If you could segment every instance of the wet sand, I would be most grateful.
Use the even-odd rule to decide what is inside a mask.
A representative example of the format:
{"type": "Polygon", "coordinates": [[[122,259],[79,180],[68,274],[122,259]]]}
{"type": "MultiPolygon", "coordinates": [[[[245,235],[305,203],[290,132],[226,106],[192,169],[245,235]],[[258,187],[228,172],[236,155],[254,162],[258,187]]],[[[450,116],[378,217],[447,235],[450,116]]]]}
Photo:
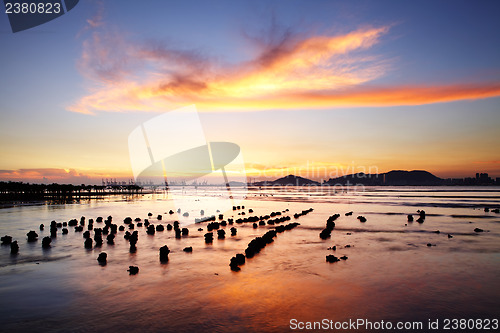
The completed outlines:
{"type": "MultiPolygon", "coordinates": [[[[149,331],[188,332],[204,330],[214,332],[290,332],[290,320],[319,321],[326,319],[337,321],[362,318],[374,321],[420,321],[426,323],[429,319],[462,318],[466,319],[499,318],[500,290],[498,283],[500,271],[500,214],[484,211],[484,207],[499,207],[499,191],[440,191],[408,188],[392,191],[374,189],[363,193],[305,193],[300,189],[249,191],[244,210],[223,212],[225,219],[264,215],[289,209],[283,216],[291,216],[290,222],[301,223],[297,228],[277,234],[273,241],[252,258],[247,258],[238,273],[229,268],[230,259],[238,253],[243,253],[251,240],[276,227],[268,224],[254,229],[252,223],[225,225],[226,238],[218,240],[216,231],[211,245],[205,242],[207,223],[192,224],[200,214],[184,206],[181,214],[164,214],[171,209],[176,210],[167,197],[146,195],[140,200],[128,201],[121,197],[68,205],[46,205],[13,207],[0,210],[0,233],[10,235],[20,243],[19,255],[12,256],[7,245],[0,248],[0,304],[1,330],[68,332],[73,331],[149,331]],[[122,225],[125,217],[147,219],[148,212],[154,213],[149,222],[165,225],[176,220],[189,229],[189,235],[176,240],[174,230],[147,235],[145,227],[134,227],[138,232],[137,252],[131,253],[123,231],[118,232],[113,246],[104,242],[100,248],[85,249],[83,235],[70,227],[67,236],[58,231],[49,249],[41,249],[42,238],[50,235],[49,225],[52,220],[60,222],[83,216],[90,218],[113,216],[113,224],[122,225]],[[329,216],[340,213],[330,238],[323,240],[319,237],[329,216]],[[413,214],[416,219],[421,208],[426,211],[425,223],[407,222],[407,214],[413,214]],[[158,250],[166,244],[170,250],[168,263],[160,263],[158,250]],[[39,236],[37,243],[26,243],[26,232],[35,229],[39,236]],[[326,255],[347,256],[348,260],[326,263],[326,255]],[[107,265],[101,266],[96,260],[100,252],[107,252],[107,265]],[[139,267],[139,273],[131,276],[127,271],[130,264],[139,267]],[[292,215],[310,208],[315,210],[296,219],[292,215]],[[182,251],[187,246],[194,248],[192,254],[182,251]],[[235,236],[230,235],[230,227],[238,228],[235,236]],[[359,222],[358,216],[366,216],[366,222],[359,222]],[[46,224],[43,231],[37,230],[40,223],[46,224]],[[190,217],[181,216],[187,210],[190,217]],[[162,221],[155,219],[162,213],[162,221]],[[473,232],[480,227],[484,232],[473,232]]],[[[94,227],[102,227],[103,223],[94,223],[94,227]]]]}

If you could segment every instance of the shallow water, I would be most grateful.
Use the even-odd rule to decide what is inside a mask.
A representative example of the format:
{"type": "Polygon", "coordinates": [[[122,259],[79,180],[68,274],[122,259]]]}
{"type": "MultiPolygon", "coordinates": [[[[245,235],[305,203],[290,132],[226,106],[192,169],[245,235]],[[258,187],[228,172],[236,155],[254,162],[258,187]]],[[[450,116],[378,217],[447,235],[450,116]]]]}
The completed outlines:
{"type": "MultiPolygon", "coordinates": [[[[225,219],[245,210],[249,217],[289,209],[288,215],[313,207],[313,212],[296,220],[301,226],[280,234],[256,256],[248,260],[239,273],[231,271],[228,265],[231,257],[244,251],[250,241],[273,227],[268,225],[253,229],[251,223],[235,224],[238,234],[232,238],[227,225],[225,240],[214,239],[213,244],[205,244],[206,223],[193,224],[195,217],[200,217],[199,211],[185,207],[174,207],[167,194],[146,195],[134,198],[118,196],[67,204],[16,205],[0,210],[0,234],[7,234],[19,241],[20,253],[14,256],[7,245],[0,248],[0,330],[65,332],[106,331],[237,332],[290,332],[290,320],[307,321],[363,319],[374,321],[420,321],[426,324],[429,319],[459,319],[500,318],[500,214],[484,211],[484,207],[500,208],[500,187],[470,188],[375,187],[357,191],[293,188],[249,189],[243,210],[224,212],[225,219]],[[153,213],[152,224],[167,224],[177,220],[190,230],[190,236],[175,240],[173,231],[156,232],[154,236],[147,235],[144,227],[140,227],[136,253],[130,253],[128,243],[119,231],[114,245],[103,244],[101,248],[84,249],[82,234],[69,227],[69,235],[57,234],[49,250],[41,250],[41,239],[49,234],[50,221],[113,216],[113,223],[121,225],[125,216],[147,218],[148,211],[153,213]],[[330,240],[320,240],[319,235],[328,217],[335,213],[341,214],[330,240]],[[424,223],[407,223],[406,214],[416,214],[417,209],[424,209],[428,215],[424,223]],[[165,244],[170,248],[169,263],[159,263],[158,249],[165,244]],[[324,257],[329,254],[348,256],[348,260],[328,264],[324,257]],[[37,243],[26,243],[26,232],[33,229],[40,235],[37,243]],[[99,266],[95,258],[102,250],[108,254],[107,266],[99,266]],[[178,208],[190,213],[189,217],[163,214],[178,208]],[[128,265],[136,265],[141,269],[137,275],[128,275],[128,265]],[[358,214],[367,217],[367,223],[357,221],[358,214]],[[193,246],[193,253],[182,252],[185,246],[193,246]],[[40,223],[45,224],[45,231],[37,230],[40,223]],[[158,213],[163,215],[163,221],[155,220],[158,213]],[[348,211],[354,211],[353,216],[343,216],[348,211]],[[475,233],[474,228],[481,228],[485,232],[475,233]],[[333,245],[337,246],[336,252],[327,249],[333,245]]],[[[186,203],[207,196],[217,199],[217,191],[202,190],[186,194],[186,203]]]]}

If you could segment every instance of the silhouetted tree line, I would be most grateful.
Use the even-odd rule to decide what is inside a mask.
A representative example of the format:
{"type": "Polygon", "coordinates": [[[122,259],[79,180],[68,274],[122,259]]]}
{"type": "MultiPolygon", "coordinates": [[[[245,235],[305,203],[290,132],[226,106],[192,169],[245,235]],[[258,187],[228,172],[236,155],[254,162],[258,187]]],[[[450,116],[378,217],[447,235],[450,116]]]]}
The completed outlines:
{"type": "Polygon", "coordinates": [[[135,185],[115,185],[108,187],[101,185],[87,185],[83,184],[79,185],[65,184],[33,184],[21,182],[10,182],[0,182],[0,197],[4,200],[34,198],[70,197],[77,196],[84,196],[133,193],[136,194],[142,192],[142,187],[135,185]]]}

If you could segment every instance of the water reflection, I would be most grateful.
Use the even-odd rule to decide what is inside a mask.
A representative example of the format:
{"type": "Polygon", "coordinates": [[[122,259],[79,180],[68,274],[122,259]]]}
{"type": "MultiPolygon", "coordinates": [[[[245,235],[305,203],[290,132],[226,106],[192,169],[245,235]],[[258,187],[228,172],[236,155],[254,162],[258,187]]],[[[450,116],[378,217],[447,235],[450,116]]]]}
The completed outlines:
{"type": "MultiPolygon", "coordinates": [[[[0,247],[0,317],[5,319],[4,329],[31,331],[42,328],[49,331],[168,331],[183,332],[205,330],[217,332],[253,331],[279,332],[288,331],[290,318],[308,321],[366,318],[372,320],[426,320],[433,317],[481,318],[498,316],[500,290],[497,281],[500,270],[500,225],[497,215],[468,207],[456,206],[428,207],[429,193],[408,190],[413,200],[410,206],[398,200],[399,192],[383,192],[383,198],[365,195],[362,204],[353,196],[330,195],[301,198],[305,194],[299,191],[269,192],[267,197],[251,197],[245,203],[247,214],[250,207],[256,216],[289,209],[291,214],[313,206],[315,212],[297,219],[301,226],[280,234],[255,257],[247,260],[239,273],[232,272],[228,267],[231,256],[244,251],[250,240],[265,233],[271,226],[252,227],[251,223],[234,225],[239,230],[232,238],[226,225],[226,239],[205,244],[206,224],[192,224],[199,213],[185,206],[181,210],[190,212],[189,218],[164,213],[174,208],[163,194],[148,195],[128,201],[120,197],[75,204],[20,206],[0,210],[1,232],[12,236],[20,242],[20,254],[12,258],[6,246],[0,247]],[[156,232],[154,236],[146,235],[144,227],[135,227],[140,232],[136,252],[131,253],[122,232],[118,233],[114,245],[103,244],[100,248],[84,249],[82,234],[70,230],[68,235],[57,234],[49,251],[42,251],[40,241],[50,230],[40,231],[38,243],[25,243],[26,233],[42,223],[48,225],[52,220],[65,221],[82,216],[89,218],[113,216],[113,221],[121,225],[125,217],[146,219],[148,213],[163,214],[162,222],[150,217],[150,222],[166,224],[178,220],[190,229],[189,236],[176,240],[173,231],[156,232]],[[341,213],[331,238],[323,241],[318,236],[328,217],[336,212],[341,213]],[[405,216],[424,207],[428,215],[425,223],[408,223],[405,216]],[[160,264],[158,249],[166,243],[171,251],[168,263],[160,264]],[[348,260],[331,264],[324,262],[327,254],[346,255],[348,260]],[[102,250],[108,254],[107,266],[100,266],[96,260],[102,250]],[[127,275],[128,265],[139,266],[139,275],[127,275]],[[362,224],[355,217],[362,214],[368,219],[362,224]],[[182,251],[187,246],[193,246],[192,254],[182,251]],[[487,231],[480,234],[473,231],[476,226],[487,231]],[[347,211],[354,211],[353,216],[343,216],[347,211]],[[336,252],[327,249],[336,245],[336,252]]],[[[454,191],[442,193],[442,198],[450,195],[450,202],[461,196],[478,206],[497,202],[498,194],[473,192],[472,196],[454,191]]],[[[238,211],[228,211],[224,216],[238,218],[238,211]]]]}

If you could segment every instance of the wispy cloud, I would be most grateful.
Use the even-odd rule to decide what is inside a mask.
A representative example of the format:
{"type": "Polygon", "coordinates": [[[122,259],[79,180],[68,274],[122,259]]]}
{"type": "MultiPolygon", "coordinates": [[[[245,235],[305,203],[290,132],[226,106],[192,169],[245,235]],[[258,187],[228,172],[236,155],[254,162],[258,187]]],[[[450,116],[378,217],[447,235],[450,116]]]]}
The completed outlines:
{"type": "Polygon", "coordinates": [[[500,83],[435,85],[425,86],[379,86],[371,84],[375,79],[385,76],[390,68],[390,61],[368,53],[389,31],[389,26],[361,28],[346,34],[329,36],[299,36],[289,33],[266,42],[256,43],[256,56],[249,61],[231,65],[227,65],[205,56],[197,50],[177,50],[158,42],[132,43],[121,34],[98,31],[93,32],[91,38],[84,42],[79,68],[82,73],[89,81],[89,93],[67,108],[72,111],[91,114],[97,112],[151,111],[156,112],[186,104],[196,103],[201,110],[218,111],[250,111],[274,108],[285,109],[372,106],[415,105],[500,96],[500,83]]]}
{"type": "Polygon", "coordinates": [[[92,16],[86,20],[87,25],[84,25],[82,29],[77,33],[77,37],[81,37],[82,34],[89,30],[93,30],[100,27],[104,25],[104,16],[105,8],[103,0],[95,0],[96,5],[96,9],[92,16]]]}
{"type": "Polygon", "coordinates": [[[500,160],[493,160],[489,161],[475,161],[472,163],[477,164],[489,164],[491,165],[500,164],[500,160]]]}

